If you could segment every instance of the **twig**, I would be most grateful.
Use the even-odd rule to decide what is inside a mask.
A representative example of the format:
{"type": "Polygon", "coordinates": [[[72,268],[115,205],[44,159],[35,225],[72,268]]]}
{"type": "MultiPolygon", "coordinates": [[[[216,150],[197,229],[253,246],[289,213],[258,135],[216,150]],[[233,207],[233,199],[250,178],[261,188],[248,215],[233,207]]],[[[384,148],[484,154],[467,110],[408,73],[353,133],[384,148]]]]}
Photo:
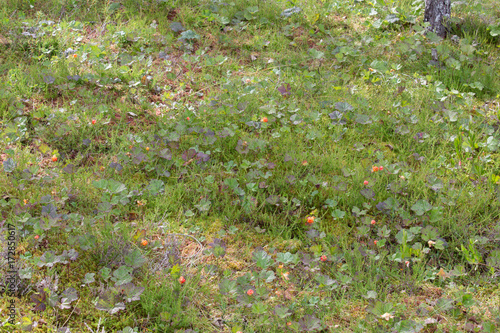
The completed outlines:
{"type": "MultiPolygon", "coordinates": [[[[88,328],[91,333],[100,333],[99,330],[101,322],[101,319],[103,318],[99,318],[98,327],[97,325],[97,330],[95,331],[88,326],[87,323],[84,323],[87,328],[88,328]]],[[[101,333],[105,333],[104,328],[103,326],[101,333]]]]}
{"type": "Polygon", "coordinates": [[[64,327],[67,323],[69,320],[71,316],[74,312],[76,308],[76,307],[80,301],[81,300],[79,297],[78,301],[73,308],[73,309],[66,320],[62,326],[64,327]]]}

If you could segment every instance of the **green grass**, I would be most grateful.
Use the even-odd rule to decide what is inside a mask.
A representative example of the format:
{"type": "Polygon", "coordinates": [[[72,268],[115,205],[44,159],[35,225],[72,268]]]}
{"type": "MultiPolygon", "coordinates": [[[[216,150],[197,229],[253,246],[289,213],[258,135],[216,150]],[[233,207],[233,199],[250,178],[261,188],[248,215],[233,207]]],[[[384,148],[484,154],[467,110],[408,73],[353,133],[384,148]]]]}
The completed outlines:
{"type": "Polygon", "coordinates": [[[18,278],[17,288],[2,289],[1,324],[4,331],[52,332],[67,326],[73,331],[106,332],[390,332],[496,332],[500,326],[498,310],[500,203],[499,64],[498,10],[492,1],[454,5],[448,40],[425,33],[422,2],[301,1],[293,4],[281,1],[106,1],[102,0],[34,1],[0,0],[0,50],[0,198],[2,229],[2,276],[18,278]],[[15,303],[15,325],[8,324],[10,299],[15,303]],[[15,243],[8,244],[9,231],[14,235],[15,243]],[[295,5],[302,10],[285,15],[295,5]]]}

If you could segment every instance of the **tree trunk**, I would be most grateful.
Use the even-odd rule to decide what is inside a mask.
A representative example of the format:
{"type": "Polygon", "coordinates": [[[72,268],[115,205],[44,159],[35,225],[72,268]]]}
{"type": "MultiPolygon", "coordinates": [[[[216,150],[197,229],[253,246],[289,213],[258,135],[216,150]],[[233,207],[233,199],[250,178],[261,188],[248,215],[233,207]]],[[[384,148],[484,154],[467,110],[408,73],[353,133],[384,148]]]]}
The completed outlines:
{"type": "Polygon", "coordinates": [[[439,37],[445,38],[447,33],[447,29],[444,24],[446,24],[446,20],[450,19],[451,11],[451,0],[425,0],[425,5],[424,22],[430,22],[429,30],[435,32],[439,37]]]}

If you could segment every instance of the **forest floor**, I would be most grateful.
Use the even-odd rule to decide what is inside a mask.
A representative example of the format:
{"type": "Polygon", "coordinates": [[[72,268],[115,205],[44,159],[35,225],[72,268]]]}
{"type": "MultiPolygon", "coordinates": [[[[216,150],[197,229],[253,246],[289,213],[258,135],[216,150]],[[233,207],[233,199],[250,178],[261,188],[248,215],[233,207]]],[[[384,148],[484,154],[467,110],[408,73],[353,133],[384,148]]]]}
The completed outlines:
{"type": "Polygon", "coordinates": [[[357,332],[500,332],[500,79],[500,9],[493,0],[453,2],[448,38],[443,40],[425,29],[422,1],[292,1],[98,0],[0,0],[0,217],[1,245],[0,331],[9,332],[357,332]]]}

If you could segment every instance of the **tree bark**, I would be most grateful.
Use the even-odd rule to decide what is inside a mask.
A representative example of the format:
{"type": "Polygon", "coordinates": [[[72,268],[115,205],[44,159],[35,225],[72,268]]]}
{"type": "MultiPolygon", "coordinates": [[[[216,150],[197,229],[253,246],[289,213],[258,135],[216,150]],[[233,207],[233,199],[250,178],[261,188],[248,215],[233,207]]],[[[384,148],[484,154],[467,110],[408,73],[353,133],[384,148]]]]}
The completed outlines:
{"type": "Polygon", "coordinates": [[[451,0],[425,0],[425,5],[424,22],[430,22],[429,30],[435,32],[439,37],[445,38],[447,33],[447,29],[445,25],[447,20],[451,17],[451,0]]]}

